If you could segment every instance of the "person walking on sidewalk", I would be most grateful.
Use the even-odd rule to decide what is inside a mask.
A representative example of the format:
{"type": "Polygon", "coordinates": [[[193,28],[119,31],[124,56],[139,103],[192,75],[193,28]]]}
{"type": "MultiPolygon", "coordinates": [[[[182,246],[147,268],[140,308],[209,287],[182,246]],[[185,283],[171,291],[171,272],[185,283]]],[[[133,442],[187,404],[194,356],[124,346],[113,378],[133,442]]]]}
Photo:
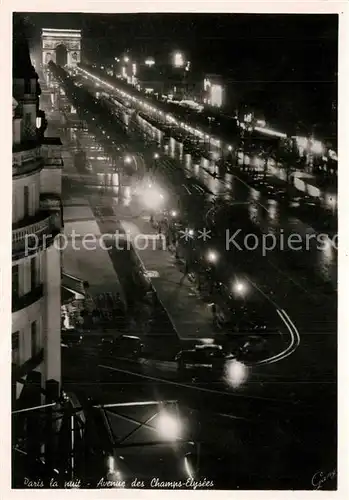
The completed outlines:
{"type": "Polygon", "coordinates": [[[189,267],[188,260],[185,261],[185,266],[183,276],[181,278],[180,283],[179,281],[180,287],[182,285],[184,280],[187,276],[189,272],[189,267]]]}

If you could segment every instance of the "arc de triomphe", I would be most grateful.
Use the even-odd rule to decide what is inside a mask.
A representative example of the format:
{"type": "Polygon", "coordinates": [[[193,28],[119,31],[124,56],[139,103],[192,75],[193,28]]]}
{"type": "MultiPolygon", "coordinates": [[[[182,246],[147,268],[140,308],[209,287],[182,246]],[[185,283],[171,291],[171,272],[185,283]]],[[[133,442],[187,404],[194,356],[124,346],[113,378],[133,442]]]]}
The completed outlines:
{"type": "Polygon", "coordinates": [[[42,41],[42,62],[44,66],[51,60],[56,63],[56,49],[60,46],[64,46],[67,52],[67,66],[74,66],[80,62],[81,54],[81,30],[55,29],[42,29],[42,33],[41,37],[42,41]]]}

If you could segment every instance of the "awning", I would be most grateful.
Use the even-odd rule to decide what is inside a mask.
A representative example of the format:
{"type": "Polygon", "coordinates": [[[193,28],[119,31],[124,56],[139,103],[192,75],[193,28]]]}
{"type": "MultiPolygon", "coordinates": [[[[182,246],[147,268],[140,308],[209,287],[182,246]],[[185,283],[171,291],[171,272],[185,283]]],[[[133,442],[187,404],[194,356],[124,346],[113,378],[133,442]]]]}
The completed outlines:
{"type": "Polygon", "coordinates": [[[79,300],[80,300],[84,299],[84,295],[81,294],[66,287],[62,286],[61,287],[61,302],[62,304],[66,304],[78,299],[79,300]]]}

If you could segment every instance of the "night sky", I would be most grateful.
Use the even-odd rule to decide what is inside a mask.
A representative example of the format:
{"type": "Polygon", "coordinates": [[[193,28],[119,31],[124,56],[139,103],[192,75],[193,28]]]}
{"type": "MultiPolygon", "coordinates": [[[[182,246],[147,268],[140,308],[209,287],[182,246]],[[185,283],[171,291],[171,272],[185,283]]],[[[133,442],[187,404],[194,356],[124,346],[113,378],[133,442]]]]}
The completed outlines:
{"type": "Polygon", "coordinates": [[[315,125],[320,130],[327,126],[334,118],[333,106],[336,102],[338,15],[310,15],[198,14],[69,14],[31,13],[26,15],[32,46],[39,44],[40,32],[42,27],[83,29],[83,54],[90,60],[104,62],[105,58],[110,58],[128,48],[136,57],[147,55],[160,59],[168,58],[173,49],[180,49],[192,63],[193,71],[221,74],[229,83],[229,97],[231,108],[247,103],[266,115],[270,122],[284,120],[284,127],[295,121],[315,125]]]}

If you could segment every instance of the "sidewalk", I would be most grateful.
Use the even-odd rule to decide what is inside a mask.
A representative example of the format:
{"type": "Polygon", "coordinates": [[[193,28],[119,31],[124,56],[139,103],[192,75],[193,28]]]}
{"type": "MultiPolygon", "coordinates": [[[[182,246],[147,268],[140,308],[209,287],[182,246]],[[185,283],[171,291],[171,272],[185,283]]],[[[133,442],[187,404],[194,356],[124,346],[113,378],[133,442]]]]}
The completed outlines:
{"type": "MultiPolygon", "coordinates": [[[[159,240],[157,249],[153,238],[158,239],[156,231],[151,226],[147,219],[140,217],[133,219],[129,219],[119,220],[124,231],[129,233],[133,240],[138,234],[149,235],[147,245],[138,244],[147,247],[143,250],[135,250],[148,273],[150,279],[159,299],[166,310],[175,329],[181,340],[193,338],[210,338],[214,336],[211,311],[208,305],[201,300],[195,288],[186,277],[183,280],[183,273],[177,268],[174,256],[167,250],[163,250],[159,240]]],[[[143,237],[140,241],[144,241],[143,237]]]]}
{"type": "Polygon", "coordinates": [[[90,206],[87,198],[69,189],[69,174],[79,175],[73,164],[73,159],[63,144],[64,154],[64,165],[63,178],[67,185],[63,191],[64,195],[63,200],[64,232],[67,241],[66,247],[63,251],[63,267],[65,272],[75,276],[84,281],[88,281],[90,286],[89,291],[90,295],[94,296],[106,292],[112,294],[118,293],[122,294],[120,283],[109,256],[107,252],[97,245],[92,251],[82,245],[82,239],[85,234],[93,234],[97,237],[101,235],[101,231],[90,206]],[[75,238],[75,243],[76,249],[73,248],[73,243],[71,237],[73,231],[79,236],[75,238]]]}

